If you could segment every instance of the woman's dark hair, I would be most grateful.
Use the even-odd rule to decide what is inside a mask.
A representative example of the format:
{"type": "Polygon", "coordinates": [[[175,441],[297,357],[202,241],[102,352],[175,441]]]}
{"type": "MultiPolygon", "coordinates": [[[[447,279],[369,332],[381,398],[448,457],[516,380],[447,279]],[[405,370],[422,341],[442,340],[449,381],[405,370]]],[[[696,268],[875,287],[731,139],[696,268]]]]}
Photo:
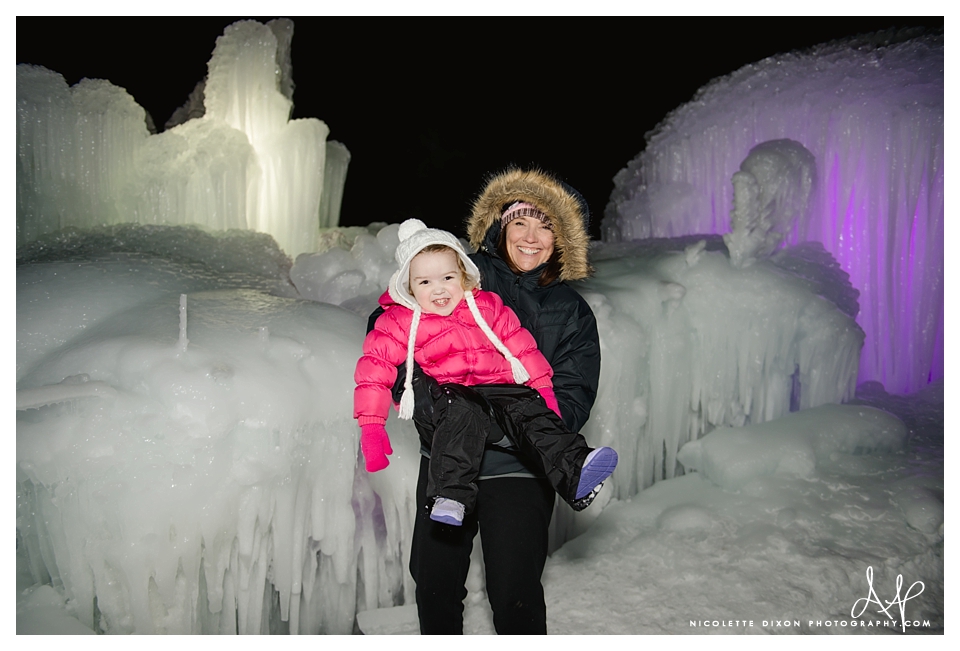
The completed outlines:
{"type": "MultiPolygon", "coordinates": [[[[554,245],[554,249],[538,279],[538,286],[544,286],[549,285],[559,277],[562,269],[559,250],[554,245]]],[[[506,228],[501,228],[497,244],[497,253],[499,256],[515,274],[519,275],[524,272],[516,266],[512,260],[507,250],[505,236],[506,228]]]]}

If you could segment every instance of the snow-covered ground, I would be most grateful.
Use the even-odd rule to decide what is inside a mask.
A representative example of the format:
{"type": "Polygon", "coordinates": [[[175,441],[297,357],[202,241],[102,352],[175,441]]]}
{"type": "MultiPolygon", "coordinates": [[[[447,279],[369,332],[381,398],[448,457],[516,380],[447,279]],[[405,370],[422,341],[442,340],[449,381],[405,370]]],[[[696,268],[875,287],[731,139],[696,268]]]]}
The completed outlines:
{"type": "MultiPolygon", "coordinates": [[[[863,406],[824,406],[752,428],[752,439],[718,441],[711,453],[723,462],[724,489],[699,472],[658,483],[633,498],[608,506],[586,534],[568,543],[549,560],[544,578],[551,632],[561,634],[588,633],[657,634],[698,633],[848,633],[902,631],[902,621],[909,622],[908,632],[942,632],[944,624],[943,561],[943,385],[912,398],[924,423],[909,435],[902,450],[885,438],[900,424],[863,406]],[[879,611],[880,604],[862,601],[871,594],[867,574],[872,567],[873,587],[885,608],[898,592],[906,606],[889,608],[890,617],[879,611]],[[808,448],[807,439],[841,428],[844,434],[808,448]],[[761,447],[776,433],[778,460],[761,447]]],[[[706,447],[725,432],[717,430],[694,444],[706,447]]]]}
{"type": "MultiPolygon", "coordinates": [[[[705,456],[723,463],[716,469],[722,488],[699,472],[660,482],[633,498],[609,504],[588,531],[565,545],[548,560],[543,580],[548,608],[548,629],[551,634],[803,634],[944,633],[943,538],[943,386],[941,382],[911,396],[889,396],[878,385],[865,385],[851,405],[820,407],[740,431],[717,431],[688,446],[709,448],[705,456]]],[[[360,615],[370,633],[416,633],[416,608],[404,607],[360,615]]],[[[481,590],[469,595],[464,629],[471,634],[493,634],[492,615],[481,590]]]]}

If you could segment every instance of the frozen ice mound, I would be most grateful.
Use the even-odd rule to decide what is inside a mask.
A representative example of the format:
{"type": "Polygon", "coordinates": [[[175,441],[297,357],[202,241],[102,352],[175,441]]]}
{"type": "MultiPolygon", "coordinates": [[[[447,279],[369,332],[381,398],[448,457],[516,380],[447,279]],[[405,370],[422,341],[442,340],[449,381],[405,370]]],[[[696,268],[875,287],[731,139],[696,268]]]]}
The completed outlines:
{"type": "Polygon", "coordinates": [[[913,528],[928,534],[943,533],[944,515],[944,497],[942,489],[934,485],[926,485],[936,483],[926,478],[911,478],[900,482],[895,486],[896,490],[892,500],[900,509],[907,523],[913,528]]]}
{"type": "MultiPolygon", "coordinates": [[[[89,629],[105,633],[353,632],[355,611],[395,605],[400,595],[413,593],[406,564],[419,447],[415,431],[406,423],[390,424],[394,448],[389,476],[369,476],[357,467],[358,429],[352,417],[352,375],[364,333],[365,320],[334,305],[286,298],[265,291],[278,272],[275,244],[244,260],[260,237],[250,232],[223,243],[219,259],[236,261],[231,271],[152,253],[123,252],[122,231],[114,231],[115,240],[99,234],[72,248],[68,260],[25,263],[18,266],[18,396],[17,437],[18,546],[31,581],[51,585],[66,599],[64,612],[89,629]],[[179,340],[179,299],[186,293],[186,349],[179,340]]],[[[189,237],[194,228],[173,236],[164,229],[149,229],[155,237],[144,249],[155,252],[189,237]]],[[[136,228],[135,238],[152,239],[136,228]]]]}
{"type": "Polygon", "coordinates": [[[598,399],[584,432],[593,445],[609,445],[618,450],[620,461],[611,492],[622,499],[677,473],[676,452],[685,444],[718,427],[738,427],[777,419],[793,410],[811,408],[852,398],[856,389],[857,366],[864,335],[853,319],[820,293],[830,294],[825,286],[844,280],[825,269],[820,282],[796,275],[770,258],[738,270],[730,264],[722,241],[716,237],[664,239],[595,246],[595,276],[577,285],[597,316],[603,359],[598,399]]]}
{"type": "Polygon", "coordinates": [[[18,250],[17,333],[17,379],[20,388],[33,387],[32,381],[23,378],[44,355],[62,353],[61,347],[97,328],[138,330],[151,328],[144,320],[146,306],[161,296],[228,288],[254,289],[284,296],[297,295],[289,279],[290,260],[269,235],[247,231],[210,232],[196,227],[183,227],[124,224],[87,229],[68,229],[49,234],[18,250]]]}
{"type": "Polygon", "coordinates": [[[680,451],[676,459],[687,469],[698,472],[704,477],[725,490],[736,491],[757,478],[777,474],[808,478],[814,476],[818,459],[826,459],[835,453],[862,454],[879,451],[896,451],[902,449],[908,431],[898,418],[884,411],[867,406],[827,404],[819,407],[792,413],[776,420],[740,428],[718,428],[697,441],[688,442],[680,451]]]}
{"type": "Polygon", "coordinates": [[[95,635],[94,631],[66,613],[64,599],[55,589],[48,585],[40,585],[26,591],[25,595],[18,595],[16,619],[16,635],[95,635]]]}

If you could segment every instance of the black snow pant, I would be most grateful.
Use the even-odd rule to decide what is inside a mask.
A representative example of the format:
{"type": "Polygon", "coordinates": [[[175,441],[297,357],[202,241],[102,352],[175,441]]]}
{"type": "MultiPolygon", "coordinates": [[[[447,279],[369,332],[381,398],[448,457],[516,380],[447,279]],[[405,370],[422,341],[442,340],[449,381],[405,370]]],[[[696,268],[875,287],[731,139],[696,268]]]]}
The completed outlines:
{"type": "Polygon", "coordinates": [[[541,577],[548,551],[548,530],[554,506],[555,492],[547,480],[527,477],[503,477],[480,480],[475,511],[466,515],[460,528],[431,521],[426,489],[429,473],[429,458],[421,459],[417,492],[417,509],[411,549],[410,570],[416,585],[416,597],[421,634],[462,634],[464,603],[467,593],[466,584],[474,538],[480,530],[487,594],[493,613],[494,626],[498,634],[546,634],[546,609],[541,577]]]}
{"type": "Polygon", "coordinates": [[[463,504],[467,513],[474,509],[478,492],[477,479],[484,450],[488,444],[495,444],[505,435],[534,467],[540,467],[554,490],[566,501],[574,501],[583,462],[591,450],[583,436],[566,428],[561,419],[550,409],[537,391],[526,386],[514,384],[482,385],[470,387],[454,384],[432,386],[433,407],[432,422],[417,422],[421,437],[431,451],[426,494],[428,499],[439,497],[452,499],[463,504]]]}

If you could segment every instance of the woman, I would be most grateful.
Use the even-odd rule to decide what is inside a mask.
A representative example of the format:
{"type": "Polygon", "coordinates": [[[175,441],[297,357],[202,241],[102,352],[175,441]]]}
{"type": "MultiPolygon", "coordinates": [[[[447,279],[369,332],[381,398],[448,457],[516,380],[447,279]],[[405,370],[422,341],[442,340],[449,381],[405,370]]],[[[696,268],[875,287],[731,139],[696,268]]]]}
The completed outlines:
{"type": "MultiPolygon", "coordinates": [[[[589,211],[581,196],[572,188],[542,171],[511,169],[492,178],[475,203],[467,225],[469,239],[479,252],[470,256],[481,272],[482,287],[499,295],[531,333],[554,371],[554,390],[563,421],[571,431],[580,432],[587,420],[596,397],[600,367],[600,346],[595,317],[584,299],[565,282],[582,279],[592,272],[587,260],[589,211]]],[[[466,516],[460,528],[432,522],[425,495],[430,459],[422,457],[417,492],[418,507],[409,566],[414,580],[422,634],[462,634],[463,601],[467,593],[465,585],[474,538],[481,529],[487,593],[494,615],[494,625],[499,634],[546,634],[546,609],[540,580],[548,549],[548,529],[554,505],[554,491],[542,474],[533,470],[510,447],[492,447],[483,452],[475,511],[466,516]]],[[[436,389],[427,376],[415,371],[413,384],[417,405],[414,418],[419,430],[430,421],[429,400],[420,399],[436,389]]]]}

